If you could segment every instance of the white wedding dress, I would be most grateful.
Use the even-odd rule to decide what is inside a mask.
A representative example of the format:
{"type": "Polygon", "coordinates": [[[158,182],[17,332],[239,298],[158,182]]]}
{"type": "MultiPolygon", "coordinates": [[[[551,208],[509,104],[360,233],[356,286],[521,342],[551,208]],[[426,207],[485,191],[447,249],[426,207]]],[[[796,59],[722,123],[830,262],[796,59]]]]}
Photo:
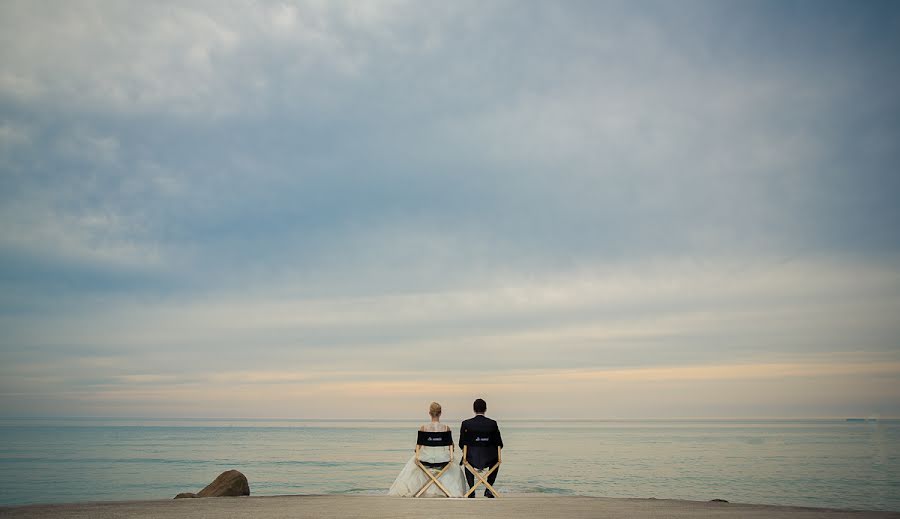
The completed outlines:
{"type": "MultiPolygon", "coordinates": [[[[424,462],[439,463],[451,461],[443,475],[438,479],[441,483],[450,493],[450,497],[462,497],[468,488],[462,469],[459,464],[459,452],[454,452],[454,459],[450,460],[450,447],[438,447],[420,446],[419,459],[424,462]]],[[[403,468],[387,493],[392,496],[412,497],[431,479],[415,464],[415,453],[403,468]]],[[[449,430],[448,426],[433,422],[423,426],[420,430],[428,432],[443,432],[449,430]]],[[[435,484],[431,484],[422,497],[445,497],[444,493],[435,484]]],[[[436,473],[441,469],[431,469],[436,473]]]]}

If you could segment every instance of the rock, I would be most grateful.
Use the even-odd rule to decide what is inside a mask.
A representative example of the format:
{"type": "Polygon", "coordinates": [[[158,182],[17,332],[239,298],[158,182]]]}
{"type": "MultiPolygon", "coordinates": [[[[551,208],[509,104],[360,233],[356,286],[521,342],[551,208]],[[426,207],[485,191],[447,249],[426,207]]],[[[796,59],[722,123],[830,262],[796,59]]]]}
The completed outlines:
{"type": "Polygon", "coordinates": [[[229,470],[221,474],[211,483],[196,494],[186,492],[178,494],[175,498],[214,497],[237,496],[246,496],[250,495],[249,483],[246,477],[240,472],[236,470],[229,470]]]}
{"type": "Polygon", "coordinates": [[[211,483],[197,494],[197,497],[212,497],[235,496],[250,495],[250,490],[247,478],[240,472],[236,470],[229,470],[221,474],[211,483]]]}
{"type": "Polygon", "coordinates": [[[727,503],[729,503],[729,501],[722,499],[717,499],[719,498],[710,500],[710,502],[727,503]]]}

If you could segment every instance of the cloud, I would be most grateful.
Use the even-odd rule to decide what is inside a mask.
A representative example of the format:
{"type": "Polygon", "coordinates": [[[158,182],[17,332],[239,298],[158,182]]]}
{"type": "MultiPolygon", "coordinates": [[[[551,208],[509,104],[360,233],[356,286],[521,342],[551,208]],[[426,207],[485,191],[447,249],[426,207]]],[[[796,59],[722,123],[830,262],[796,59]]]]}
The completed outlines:
{"type": "Polygon", "coordinates": [[[464,417],[472,397],[485,394],[497,416],[526,418],[554,416],[581,418],[613,417],[618,418],[726,417],[743,416],[783,417],[804,408],[806,416],[829,417],[875,413],[880,409],[893,412],[888,402],[896,397],[900,363],[873,361],[847,365],[838,359],[838,363],[817,361],[811,364],[690,365],[673,369],[543,370],[505,373],[487,378],[470,375],[404,371],[381,372],[378,378],[370,378],[371,373],[330,372],[312,376],[287,372],[228,372],[197,376],[191,381],[174,381],[162,375],[137,375],[105,384],[98,384],[54,394],[58,382],[51,379],[28,381],[45,386],[44,393],[2,394],[11,406],[31,405],[48,410],[47,401],[98,415],[119,414],[128,406],[132,417],[136,413],[157,414],[160,403],[169,403],[161,409],[180,416],[232,418],[238,408],[244,416],[290,418],[319,417],[412,417],[416,409],[423,412],[429,400],[440,399],[452,418],[464,417]],[[834,395],[828,387],[841,383],[847,389],[834,395]],[[832,398],[827,404],[816,394],[825,391],[832,398]],[[779,400],[779,407],[770,406],[771,399],[779,400]],[[460,377],[467,377],[468,383],[460,383],[460,377]]]}
{"type": "MultiPolygon", "coordinates": [[[[583,3],[537,5],[397,2],[120,5],[88,1],[58,7],[9,2],[0,6],[0,170],[0,357],[6,365],[36,370],[4,381],[5,394],[33,394],[36,380],[58,380],[61,388],[103,383],[112,414],[140,400],[148,411],[165,412],[165,387],[208,395],[218,371],[293,381],[316,373],[365,373],[354,384],[374,384],[383,371],[404,378],[447,356],[441,369],[456,371],[482,352],[484,376],[536,369],[676,370],[683,366],[793,366],[805,355],[847,353],[852,366],[897,344],[898,177],[898,125],[896,9],[891,5],[802,4],[796,10],[768,2],[745,6],[583,3]]],[[[700,377],[686,395],[709,385],[700,377]]]]}
{"type": "Polygon", "coordinates": [[[30,139],[29,133],[27,127],[9,122],[3,122],[0,126],[0,146],[5,150],[28,143],[30,139]]]}
{"type": "Polygon", "coordinates": [[[278,409],[292,399],[307,416],[368,416],[352,409],[396,416],[419,398],[468,399],[475,386],[461,380],[478,380],[477,387],[503,402],[512,416],[537,416],[552,409],[564,416],[598,417],[610,412],[617,416],[712,416],[725,410],[723,398],[706,398],[710,411],[691,399],[714,387],[716,394],[731,394],[739,401],[729,415],[789,415],[794,406],[810,405],[806,414],[829,415],[861,410],[891,414],[897,411],[879,388],[900,374],[894,339],[900,331],[893,319],[900,307],[900,275],[894,267],[835,264],[787,264],[756,271],[737,271],[729,264],[699,269],[667,263],[544,280],[508,280],[474,291],[308,299],[260,288],[258,292],[184,303],[164,299],[145,302],[99,300],[38,326],[39,318],[9,317],[2,322],[10,343],[24,346],[6,350],[3,395],[11,409],[26,404],[50,410],[64,399],[69,409],[91,414],[118,414],[127,404],[156,414],[157,404],[175,398],[183,415],[230,416],[251,411],[281,417],[297,416],[278,409]],[[586,396],[614,391],[618,405],[586,409],[552,404],[569,391],[586,396]],[[664,413],[652,396],[657,389],[679,405],[664,413]],[[769,384],[804,396],[777,400],[769,384]],[[541,395],[532,411],[513,395],[541,395]],[[241,404],[229,411],[216,402],[222,399],[241,404]]]}

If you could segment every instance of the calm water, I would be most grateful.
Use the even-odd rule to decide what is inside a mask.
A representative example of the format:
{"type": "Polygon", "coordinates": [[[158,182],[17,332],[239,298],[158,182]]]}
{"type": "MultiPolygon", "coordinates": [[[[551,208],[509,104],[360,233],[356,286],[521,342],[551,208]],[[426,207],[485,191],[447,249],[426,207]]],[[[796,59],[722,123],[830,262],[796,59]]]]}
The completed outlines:
{"type": "MultiPolygon", "coordinates": [[[[497,488],[501,491],[704,500],[722,498],[737,502],[900,510],[900,421],[881,421],[876,424],[821,420],[799,421],[500,421],[507,446],[497,488]]],[[[197,491],[226,469],[238,468],[248,477],[253,495],[341,493],[384,493],[411,453],[418,421],[305,421],[11,420],[0,420],[0,504],[170,498],[180,491],[197,491]]],[[[459,423],[449,422],[457,432],[459,423]]]]}

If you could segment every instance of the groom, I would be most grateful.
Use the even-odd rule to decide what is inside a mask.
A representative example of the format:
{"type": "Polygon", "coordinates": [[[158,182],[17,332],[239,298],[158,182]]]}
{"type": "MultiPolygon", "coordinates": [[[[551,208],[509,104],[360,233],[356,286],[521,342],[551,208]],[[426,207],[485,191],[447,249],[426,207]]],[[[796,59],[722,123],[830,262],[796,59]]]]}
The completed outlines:
{"type": "MultiPolygon", "coordinates": [[[[473,407],[475,416],[462,422],[460,433],[460,448],[468,445],[466,460],[476,469],[488,468],[500,462],[500,451],[497,447],[503,448],[503,444],[497,422],[484,416],[487,409],[486,402],[481,398],[474,400],[473,407]],[[479,446],[468,440],[472,435],[484,437],[493,437],[495,445],[489,446],[479,446]]],[[[474,476],[468,469],[464,470],[469,489],[474,485],[474,476]]],[[[499,471],[499,467],[486,478],[488,482],[492,487],[499,471]]],[[[489,498],[495,497],[486,487],[484,495],[489,498]]],[[[467,497],[474,498],[474,492],[467,497]]]]}

